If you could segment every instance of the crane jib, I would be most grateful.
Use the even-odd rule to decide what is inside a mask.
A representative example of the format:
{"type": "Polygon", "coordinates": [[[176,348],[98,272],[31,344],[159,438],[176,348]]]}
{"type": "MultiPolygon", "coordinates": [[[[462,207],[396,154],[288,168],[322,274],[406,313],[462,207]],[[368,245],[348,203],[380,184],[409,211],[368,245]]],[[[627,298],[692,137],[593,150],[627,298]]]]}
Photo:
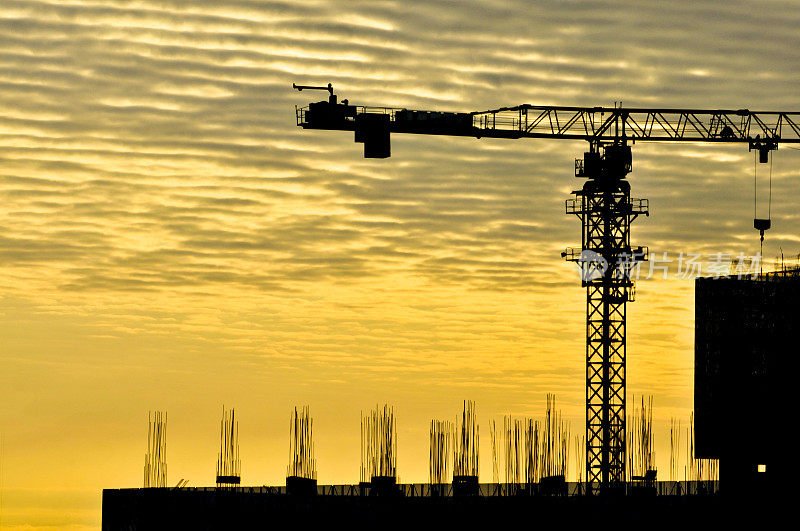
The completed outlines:
{"type": "Polygon", "coordinates": [[[356,106],[344,99],[340,104],[333,95],[328,101],[319,101],[297,109],[297,125],[309,129],[355,131],[355,141],[364,144],[366,158],[385,158],[390,156],[390,133],[396,133],[497,138],[552,138],[591,141],[668,141],[734,143],[748,143],[749,149],[759,151],[761,161],[781,143],[800,143],[800,112],[757,112],[744,109],[732,110],[713,110],[539,106],[525,105],[471,113],[356,106]]]}

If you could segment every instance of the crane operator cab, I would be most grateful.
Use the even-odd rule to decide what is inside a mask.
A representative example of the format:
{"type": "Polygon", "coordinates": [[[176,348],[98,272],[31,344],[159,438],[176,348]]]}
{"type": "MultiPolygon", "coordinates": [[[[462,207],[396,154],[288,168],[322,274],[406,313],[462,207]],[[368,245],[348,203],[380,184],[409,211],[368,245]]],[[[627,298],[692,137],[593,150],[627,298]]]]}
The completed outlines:
{"type": "Polygon", "coordinates": [[[626,175],[632,171],[632,154],[629,144],[612,144],[598,145],[594,144],[589,152],[584,152],[584,159],[575,159],[575,176],[593,179],[602,177],[616,179],[624,179],[626,175]]]}

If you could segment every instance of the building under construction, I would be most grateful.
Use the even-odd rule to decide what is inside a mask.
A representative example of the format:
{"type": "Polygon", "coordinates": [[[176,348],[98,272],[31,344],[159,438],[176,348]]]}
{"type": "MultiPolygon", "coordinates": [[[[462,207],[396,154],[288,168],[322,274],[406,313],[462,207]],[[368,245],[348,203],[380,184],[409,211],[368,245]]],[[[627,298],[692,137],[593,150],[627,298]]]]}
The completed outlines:
{"type": "MultiPolygon", "coordinates": [[[[217,488],[164,488],[105,490],[103,497],[103,529],[170,528],[227,529],[283,525],[305,527],[335,523],[363,527],[508,525],[510,521],[532,526],[704,526],[764,522],[763,498],[754,504],[717,496],[716,458],[729,492],[752,492],[759,479],[778,473],[779,463],[791,462],[778,445],[789,447],[777,411],[788,400],[789,378],[797,361],[787,350],[798,327],[791,301],[796,300],[798,275],[786,271],[750,279],[697,279],[696,420],[691,421],[684,481],[677,481],[680,459],[670,455],[670,481],[657,481],[652,444],[652,402],[641,401],[641,408],[626,412],[627,303],[634,301],[633,268],[648,257],[648,248],[631,244],[630,225],[638,216],[650,214],[648,200],[631,198],[628,177],[633,168],[631,147],[636,141],[738,143],[758,153],[758,162],[767,163],[779,143],[800,144],[799,113],[696,109],[574,107],[522,105],[468,113],[449,113],[351,105],[346,99],[339,102],[331,86],[293,85],[298,90],[327,90],[329,98],[296,109],[297,125],[306,129],[352,132],[367,158],[389,158],[391,133],[477,137],[481,138],[586,140],[589,148],[575,163],[575,177],[587,180],[566,204],[566,212],[581,218],[581,247],[567,249],[561,256],[581,266],[581,285],[586,288],[586,419],[583,437],[574,441],[582,472],[577,483],[566,482],[571,432],[549,398],[545,420],[504,418],[502,441],[493,422],[490,428],[494,483],[478,484],[478,433],[473,406],[465,403],[460,422],[431,421],[430,484],[401,484],[398,479],[396,422],[392,409],[384,406],[361,418],[361,482],[353,485],[317,485],[310,425],[294,411],[290,464],[285,487],[240,487],[239,465],[222,466],[238,456],[237,428],[223,428],[217,488]],[[505,483],[499,479],[499,454],[505,455],[505,483]],[[711,479],[698,464],[714,458],[711,479]]],[[[671,454],[680,445],[680,423],[670,425],[671,454]]],[[[763,234],[770,226],[769,219],[756,219],[753,226],[763,234]]]]}
{"type": "MultiPolygon", "coordinates": [[[[465,400],[454,422],[432,420],[430,426],[430,476],[428,484],[400,484],[397,472],[397,426],[393,406],[383,405],[361,415],[361,482],[349,485],[317,485],[311,412],[308,407],[294,408],[289,419],[289,461],[285,486],[240,486],[241,465],[238,459],[238,426],[233,410],[222,410],[216,487],[187,487],[185,479],[168,489],[166,474],[166,413],[149,417],[144,489],[110,489],[103,492],[103,529],[182,528],[215,529],[252,528],[268,522],[274,525],[323,525],[333,522],[347,522],[367,526],[393,527],[401,522],[407,525],[428,524],[491,525],[499,515],[516,519],[532,519],[543,525],[558,525],[567,519],[574,524],[590,524],[593,519],[605,517],[612,508],[624,514],[621,522],[643,524],[654,514],[665,514],[676,521],[703,518],[709,523],[722,512],[717,495],[718,483],[714,477],[694,476],[681,481],[656,481],[651,458],[631,467],[629,481],[611,497],[599,495],[579,470],[577,482],[567,482],[571,438],[568,422],[564,420],[553,395],[548,395],[544,416],[538,419],[504,416],[501,430],[491,421],[490,431],[493,483],[479,483],[479,429],[474,402],[465,400]],[[162,471],[155,482],[146,471],[162,471]]],[[[641,423],[631,422],[630,455],[653,456],[650,433],[652,400],[642,402],[641,423]]],[[[575,438],[577,456],[584,455],[581,437],[575,438]]],[[[694,459],[686,453],[689,467],[694,459]]]]}
{"type": "Polygon", "coordinates": [[[794,385],[792,381],[797,371],[797,342],[800,329],[800,269],[795,268],[743,278],[736,277],[696,278],[695,395],[695,457],[719,459],[721,488],[731,493],[763,493],[777,487],[788,478],[789,473],[784,467],[794,459],[789,455],[794,445],[788,442],[789,422],[785,408],[792,403],[789,396],[794,385]]]}
{"type": "MultiPolygon", "coordinates": [[[[797,363],[794,344],[800,322],[796,304],[800,297],[800,268],[746,277],[697,278],[696,283],[695,416],[689,427],[687,471],[707,462],[719,463],[719,477],[696,470],[682,480],[656,481],[652,463],[651,402],[642,401],[641,419],[633,415],[627,440],[633,445],[628,458],[642,454],[638,469],[630,461],[627,482],[612,495],[596,496],[588,481],[566,482],[566,468],[544,466],[565,453],[570,436],[550,395],[544,420],[504,418],[503,432],[490,425],[494,482],[479,485],[477,471],[478,434],[474,403],[466,401],[457,422],[431,421],[430,483],[399,484],[396,469],[396,423],[391,406],[377,407],[362,418],[362,481],[351,485],[317,485],[309,408],[295,409],[290,421],[290,458],[286,486],[240,486],[233,481],[218,482],[217,487],[166,487],[165,422],[150,418],[144,489],[108,489],[103,492],[103,529],[173,528],[228,529],[269,525],[320,526],[336,522],[385,527],[401,525],[493,525],[501,518],[547,525],[590,525],[600,520],[647,526],[656,519],[662,524],[719,525],[726,522],[759,522],[782,507],[778,490],[789,476],[781,467],[790,462],[782,404],[789,404],[790,381],[797,363]],[[155,482],[146,474],[153,466],[164,471],[155,482]],[[505,454],[505,478],[498,474],[501,454],[505,454]],[[158,445],[151,441],[155,432],[158,445]]],[[[223,410],[221,450],[230,447],[238,455],[238,438],[234,430],[226,437],[225,425],[235,426],[223,410]]],[[[670,457],[671,468],[681,469],[678,454],[670,457]]],[[[671,429],[671,439],[681,432],[671,429]]]]}

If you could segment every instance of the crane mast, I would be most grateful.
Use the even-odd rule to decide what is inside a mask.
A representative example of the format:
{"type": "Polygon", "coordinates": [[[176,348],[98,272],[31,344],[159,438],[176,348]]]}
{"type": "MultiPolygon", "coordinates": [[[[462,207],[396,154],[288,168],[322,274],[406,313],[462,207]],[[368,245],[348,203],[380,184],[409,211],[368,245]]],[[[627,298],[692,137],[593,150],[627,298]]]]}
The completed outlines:
{"type": "Polygon", "coordinates": [[[586,476],[589,484],[612,488],[624,485],[626,464],[626,303],[634,300],[634,287],[630,273],[637,263],[647,260],[647,249],[641,246],[633,248],[630,241],[630,223],[641,214],[649,215],[647,199],[630,199],[630,184],[625,178],[632,168],[631,148],[623,140],[612,143],[594,142],[576,166],[576,176],[588,178],[582,189],[573,192],[574,198],[566,201],[566,213],[578,215],[582,223],[582,244],[579,249],[569,248],[561,255],[580,265],[582,284],[586,289],[586,476]]]}
{"type": "MultiPolygon", "coordinates": [[[[757,112],[746,109],[730,110],[669,109],[665,108],[581,107],[521,105],[476,112],[444,112],[381,107],[352,106],[346,99],[339,103],[329,84],[325,87],[294,86],[299,89],[328,90],[330,99],[296,109],[297,125],[305,129],[354,131],[354,141],[364,144],[365,158],[388,158],[391,154],[390,135],[398,133],[516,139],[525,138],[545,138],[589,141],[589,151],[575,161],[575,176],[587,179],[582,188],[573,192],[574,198],[566,200],[566,213],[578,216],[582,224],[582,244],[580,248],[567,248],[562,257],[580,265],[582,286],[586,288],[586,473],[589,488],[611,493],[625,483],[626,462],[626,303],[635,300],[631,271],[639,263],[648,260],[647,247],[631,247],[629,226],[640,215],[650,215],[647,199],[632,199],[627,175],[632,169],[631,145],[638,141],[746,143],[762,163],[768,162],[770,152],[777,149],[779,143],[800,143],[800,112],[757,112]]],[[[766,220],[755,219],[754,226],[763,233],[766,220]]]]}

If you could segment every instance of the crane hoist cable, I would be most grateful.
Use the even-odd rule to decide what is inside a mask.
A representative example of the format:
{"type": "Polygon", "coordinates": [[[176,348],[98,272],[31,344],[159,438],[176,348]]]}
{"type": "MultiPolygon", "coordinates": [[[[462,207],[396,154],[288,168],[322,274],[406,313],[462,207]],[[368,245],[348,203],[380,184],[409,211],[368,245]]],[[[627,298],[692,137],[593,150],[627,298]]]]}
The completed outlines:
{"type": "Polygon", "coordinates": [[[771,228],[771,209],[773,156],[771,152],[769,155],[769,167],[768,190],[768,214],[767,218],[758,218],[758,183],[757,172],[758,160],[755,152],[754,155],[754,228],[760,232],[760,256],[763,256],[763,249],[764,235],[765,231],[771,228]]]}

